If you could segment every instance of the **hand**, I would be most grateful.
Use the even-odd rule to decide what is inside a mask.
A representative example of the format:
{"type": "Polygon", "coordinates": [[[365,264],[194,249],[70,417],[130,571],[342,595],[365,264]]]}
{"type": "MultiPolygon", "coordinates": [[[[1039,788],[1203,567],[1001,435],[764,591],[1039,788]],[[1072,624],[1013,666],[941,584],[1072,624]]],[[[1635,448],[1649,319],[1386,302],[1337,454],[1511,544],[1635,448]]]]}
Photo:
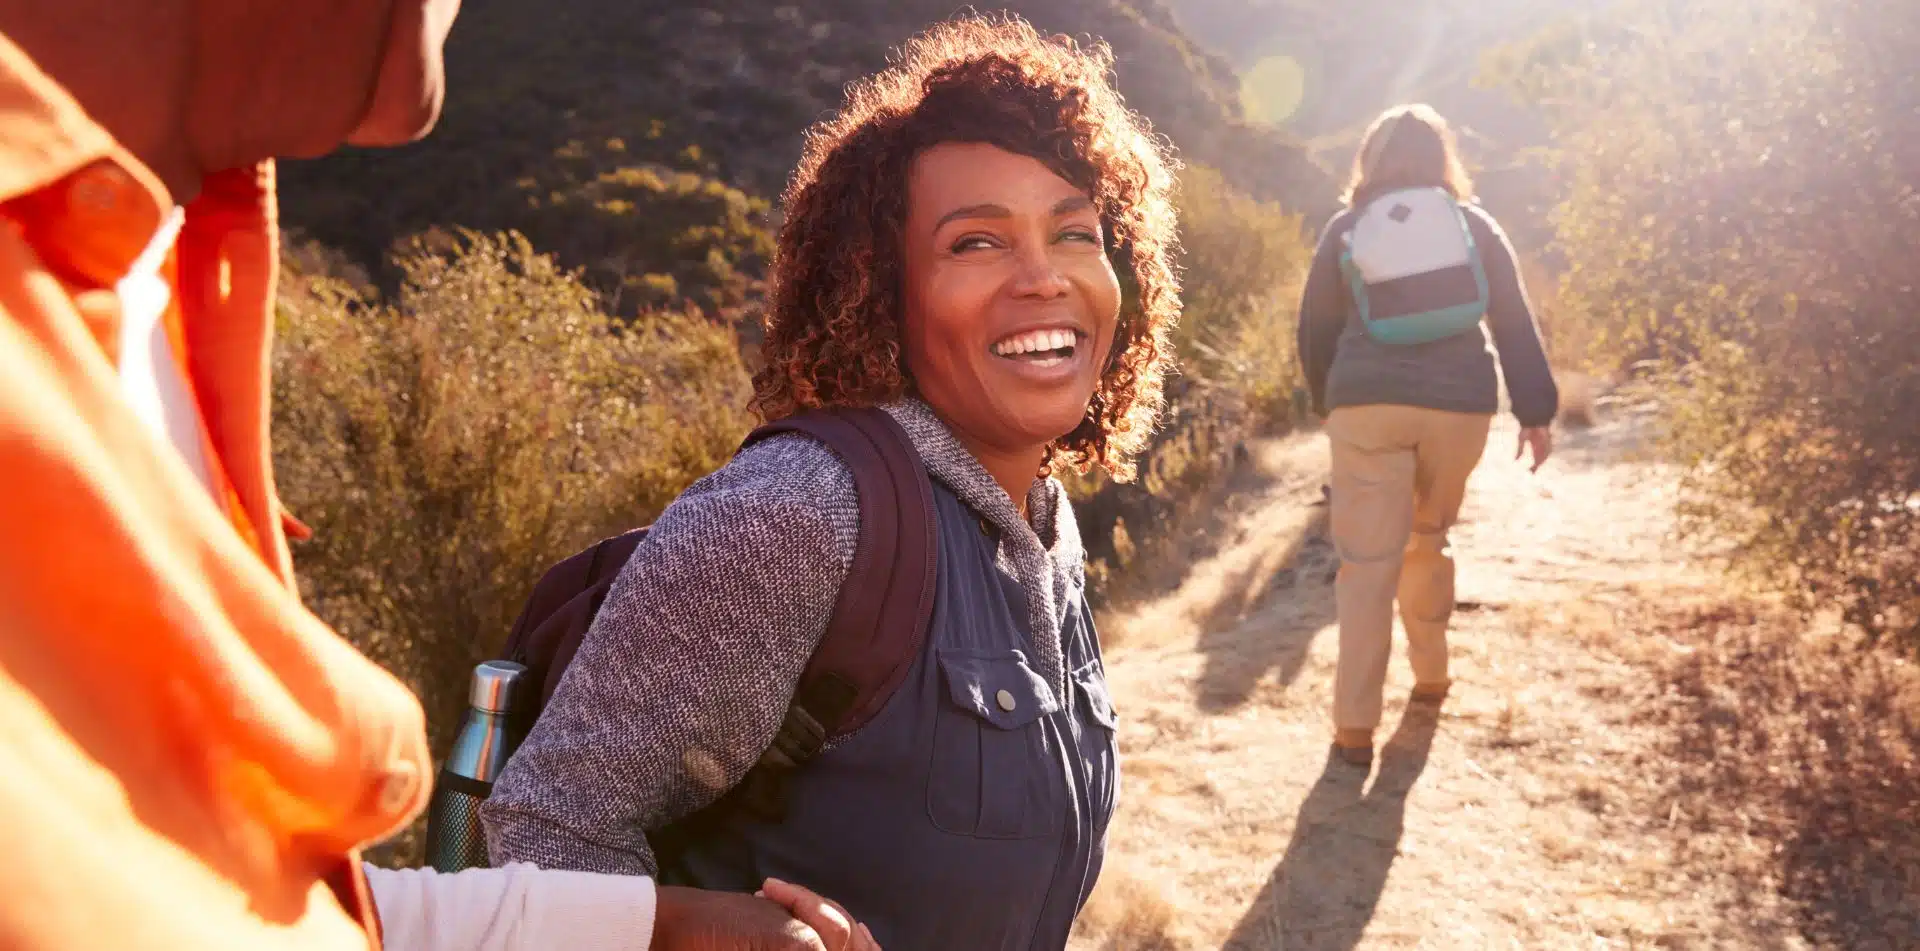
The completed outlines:
{"type": "MultiPolygon", "coordinates": [[[[774,902],[754,895],[665,886],[657,888],[655,926],[649,951],[841,951],[823,941],[821,934],[774,902]]],[[[859,944],[844,945],[851,951],[863,951],[859,944]]]]}
{"type": "Polygon", "coordinates": [[[1533,462],[1530,471],[1536,472],[1546,463],[1552,452],[1552,435],[1549,426],[1525,427],[1520,431],[1516,448],[1515,460],[1519,460],[1531,448],[1533,462]]]}
{"type": "Polygon", "coordinates": [[[882,951],[866,925],[856,923],[843,907],[802,887],[770,878],[765,883],[759,895],[778,904],[820,936],[828,951],[882,951]]]}

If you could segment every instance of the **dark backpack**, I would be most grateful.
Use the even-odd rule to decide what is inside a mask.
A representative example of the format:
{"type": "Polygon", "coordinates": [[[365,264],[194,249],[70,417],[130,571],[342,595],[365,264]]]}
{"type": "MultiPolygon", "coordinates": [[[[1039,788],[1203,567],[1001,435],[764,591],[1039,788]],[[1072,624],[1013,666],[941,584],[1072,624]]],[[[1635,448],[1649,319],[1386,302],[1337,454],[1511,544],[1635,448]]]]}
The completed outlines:
{"type": "MultiPolygon", "coordinates": [[[[839,409],[807,412],[760,427],[747,437],[741,449],[784,432],[804,434],[826,445],[851,470],[859,500],[859,525],[854,555],[824,635],[804,669],[788,711],[772,743],[740,784],[707,811],[707,818],[723,809],[744,808],[758,818],[777,822],[783,815],[787,778],[821,751],[827,741],[856,731],[878,713],[906,675],[923,645],[933,605],[936,543],[932,490],[925,468],[901,426],[880,409],[839,409]]],[[[523,737],[552,695],[622,567],[646,538],[646,527],[604,540],[552,567],[536,585],[506,644],[505,658],[526,666],[524,695],[516,701],[515,732],[523,737]]]]}

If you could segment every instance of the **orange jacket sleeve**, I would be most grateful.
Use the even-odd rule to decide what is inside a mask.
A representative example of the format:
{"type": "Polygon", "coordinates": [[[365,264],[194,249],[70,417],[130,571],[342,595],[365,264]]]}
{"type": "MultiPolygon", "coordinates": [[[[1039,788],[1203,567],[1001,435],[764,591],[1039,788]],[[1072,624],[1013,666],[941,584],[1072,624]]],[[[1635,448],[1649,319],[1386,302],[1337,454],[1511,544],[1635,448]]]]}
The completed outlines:
{"type": "Polygon", "coordinates": [[[297,931],[302,946],[364,948],[368,938],[331,901],[321,880],[338,856],[404,826],[424,805],[429,776],[420,706],[408,691],[303,609],[293,591],[243,539],[192,474],[123,404],[96,328],[113,317],[111,291],[73,292],[46,268],[17,227],[0,227],[0,836],[12,854],[0,866],[0,947],[274,947],[297,931]]]}

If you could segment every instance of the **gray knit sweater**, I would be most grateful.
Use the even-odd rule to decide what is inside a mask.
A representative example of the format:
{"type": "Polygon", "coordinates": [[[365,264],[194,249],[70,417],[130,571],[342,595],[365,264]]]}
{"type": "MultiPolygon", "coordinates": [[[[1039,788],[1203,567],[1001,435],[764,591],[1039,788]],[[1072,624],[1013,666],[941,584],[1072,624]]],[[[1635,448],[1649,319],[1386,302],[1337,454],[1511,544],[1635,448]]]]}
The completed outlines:
{"type": "MultiPolygon", "coordinates": [[[[643,835],[709,804],[742,778],[776,733],[807,660],[822,635],[851,561],[858,527],[858,502],[851,473],[827,448],[804,436],[786,435],[759,443],[690,488],[663,513],[620,576],[538,723],[499,779],[482,815],[492,862],[530,861],[543,867],[630,874],[654,874],[656,862],[643,835]]],[[[902,424],[934,477],[998,530],[1000,564],[1027,592],[1035,665],[1063,696],[1067,690],[1060,633],[1067,598],[1085,562],[1070,504],[1057,480],[1036,481],[1028,500],[1034,523],[1024,521],[1007,495],[926,405],[912,400],[886,409],[902,424]]]]}

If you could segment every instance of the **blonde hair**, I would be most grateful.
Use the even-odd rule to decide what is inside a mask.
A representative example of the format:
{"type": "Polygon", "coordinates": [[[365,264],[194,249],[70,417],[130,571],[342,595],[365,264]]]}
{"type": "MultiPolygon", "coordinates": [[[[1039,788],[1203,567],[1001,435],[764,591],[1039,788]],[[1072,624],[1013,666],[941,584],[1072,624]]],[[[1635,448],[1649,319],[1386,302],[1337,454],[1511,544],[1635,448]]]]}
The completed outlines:
{"type": "Polygon", "coordinates": [[[1447,120],[1427,104],[1407,104],[1388,109],[1370,125],[1355,156],[1350,181],[1342,200],[1350,207],[1360,205],[1385,192],[1412,187],[1443,187],[1461,201],[1473,201],[1473,183],[1460,158],[1456,138],[1447,120]]]}

